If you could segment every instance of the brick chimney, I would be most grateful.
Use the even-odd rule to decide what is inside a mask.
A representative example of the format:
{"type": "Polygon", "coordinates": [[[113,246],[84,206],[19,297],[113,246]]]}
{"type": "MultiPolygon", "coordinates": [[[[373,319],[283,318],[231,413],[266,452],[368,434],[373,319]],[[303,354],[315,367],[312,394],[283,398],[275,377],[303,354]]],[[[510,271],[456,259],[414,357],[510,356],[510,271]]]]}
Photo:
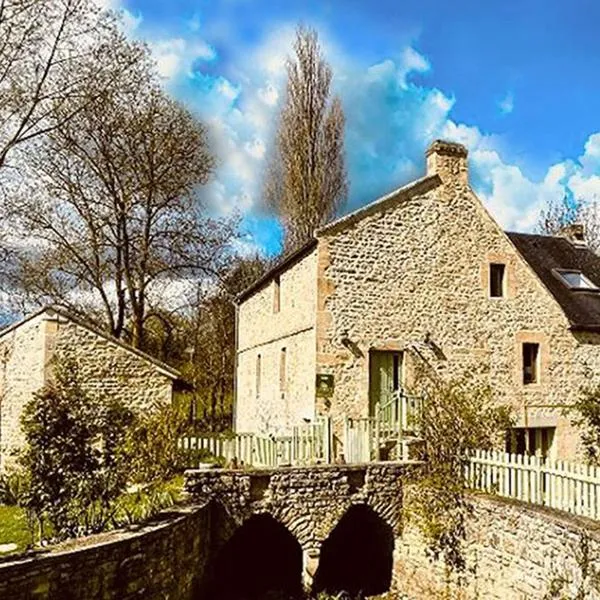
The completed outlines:
{"type": "Polygon", "coordinates": [[[468,185],[468,171],[467,158],[468,152],[465,146],[458,143],[441,140],[435,140],[429,147],[426,152],[427,170],[427,175],[438,174],[444,183],[458,182],[464,185],[468,185]]]}

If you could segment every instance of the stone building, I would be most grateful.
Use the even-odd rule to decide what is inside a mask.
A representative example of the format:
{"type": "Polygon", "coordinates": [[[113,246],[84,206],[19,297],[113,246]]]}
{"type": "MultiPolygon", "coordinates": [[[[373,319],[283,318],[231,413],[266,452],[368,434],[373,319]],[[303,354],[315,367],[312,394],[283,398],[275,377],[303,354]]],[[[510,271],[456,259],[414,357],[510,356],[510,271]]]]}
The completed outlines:
{"type": "Polygon", "coordinates": [[[23,442],[20,420],[23,409],[34,393],[42,388],[51,374],[55,363],[62,357],[76,362],[82,386],[92,397],[99,395],[112,395],[139,409],[147,409],[160,403],[170,403],[180,374],[171,367],[99,330],[61,309],[46,308],[0,331],[0,470],[9,463],[14,452],[22,446],[23,442]]]}
{"type": "Polygon", "coordinates": [[[557,237],[504,232],[469,186],[466,148],[453,142],[435,141],[426,152],[426,176],[318,229],[311,241],[284,260],[240,295],[238,310],[235,427],[238,432],[282,431],[320,415],[365,417],[396,388],[410,388],[416,367],[428,369],[435,377],[456,378],[472,373],[489,384],[496,399],[513,407],[517,425],[507,438],[510,450],[569,457],[577,453],[579,437],[564,409],[581,394],[582,386],[598,383],[600,368],[600,259],[587,248],[580,228],[574,227],[557,237]]]}

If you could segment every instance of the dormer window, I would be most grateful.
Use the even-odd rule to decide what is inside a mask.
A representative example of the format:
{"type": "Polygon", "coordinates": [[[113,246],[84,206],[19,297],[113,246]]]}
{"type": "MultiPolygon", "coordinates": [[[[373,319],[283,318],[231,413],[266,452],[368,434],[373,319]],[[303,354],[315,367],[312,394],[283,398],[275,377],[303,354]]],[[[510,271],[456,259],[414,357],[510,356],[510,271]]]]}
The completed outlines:
{"type": "Polygon", "coordinates": [[[599,292],[600,288],[588,279],[581,271],[573,270],[568,270],[556,269],[552,271],[558,279],[571,290],[590,291],[599,292]]]}
{"type": "Polygon", "coordinates": [[[505,278],[506,269],[505,264],[497,263],[490,263],[489,268],[489,290],[490,298],[502,298],[506,296],[506,285],[505,278]]]}

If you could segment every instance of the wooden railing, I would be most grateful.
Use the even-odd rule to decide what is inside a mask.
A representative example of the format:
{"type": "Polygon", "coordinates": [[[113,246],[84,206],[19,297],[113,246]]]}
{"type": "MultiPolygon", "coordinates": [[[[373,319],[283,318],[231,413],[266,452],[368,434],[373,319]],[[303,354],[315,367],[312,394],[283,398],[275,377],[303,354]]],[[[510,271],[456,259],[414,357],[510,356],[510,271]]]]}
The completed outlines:
{"type": "Polygon", "coordinates": [[[293,427],[291,436],[272,436],[259,434],[241,433],[231,437],[207,435],[185,436],[179,440],[179,447],[185,452],[205,450],[216,457],[220,457],[229,463],[234,460],[239,464],[250,465],[260,467],[275,467],[285,465],[301,465],[332,462],[331,449],[331,420],[327,418],[319,418],[314,423],[293,427]]]}
{"type": "Polygon", "coordinates": [[[544,459],[534,456],[520,455],[491,451],[477,451],[471,458],[466,470],[467,485],[473,489],[561,510],[595,519],[600,518],[600,468],[594,466],[579,464],[558,460],[544,459]]]}

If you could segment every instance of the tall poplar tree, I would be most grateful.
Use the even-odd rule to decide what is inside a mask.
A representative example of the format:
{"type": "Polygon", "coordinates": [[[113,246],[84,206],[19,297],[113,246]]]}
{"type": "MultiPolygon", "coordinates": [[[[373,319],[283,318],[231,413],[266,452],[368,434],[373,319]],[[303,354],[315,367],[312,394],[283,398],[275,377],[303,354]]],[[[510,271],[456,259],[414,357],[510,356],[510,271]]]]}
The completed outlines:
{"type": "Polygon", "coordinates": [[[294,46],[295,56],[287,61],[287,90],[278,125],[274,147],[266,179],[265,196],[267,204],[280,219],[284,229],[284,251],[291,251],[310,238],[314,230],[334,216],[345,201],[348,187],[344,158],[344,133],[345,117],[339,97],[331,97],[332,69],[323,57],[316,31],[301,26],[297,30],[294,46]]]}

